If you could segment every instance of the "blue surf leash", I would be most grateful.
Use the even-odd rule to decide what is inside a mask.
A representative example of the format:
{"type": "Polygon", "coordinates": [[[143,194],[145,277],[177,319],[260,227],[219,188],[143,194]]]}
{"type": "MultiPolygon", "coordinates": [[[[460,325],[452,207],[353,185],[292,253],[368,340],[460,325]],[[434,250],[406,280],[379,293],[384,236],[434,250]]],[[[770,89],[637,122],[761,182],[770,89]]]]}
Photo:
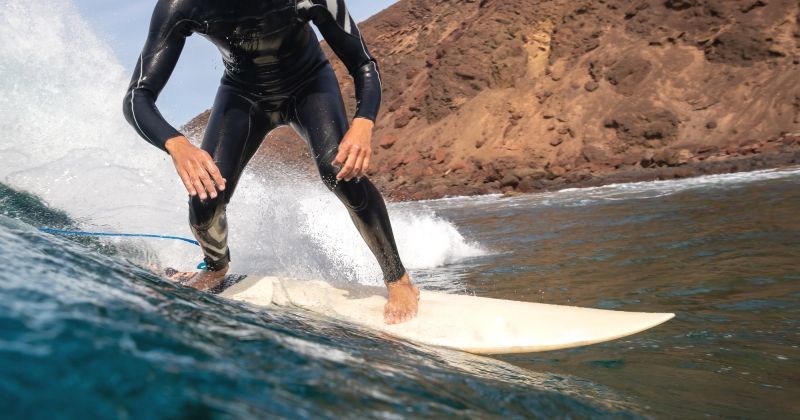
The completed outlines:
{"type": "Polygon", "coordinates": [[[165,239],[178,240],[199,246],[199,243],[195,240],[187,238],[167,235],[145,234],[116,233],[98,232],[87,232],[63,230],[48,228],[38,228],[42,232],[60,235],[85,236],[104,237],[129,237],[150,238],[165,239]]]}
{"type": "MultiPolygon", "coordinates": [[[[194,245],[199,246],[199,242],[195,240],[187,238],[167,235],[145,234],[116,233],[100,232],[91,232],[73,231],[48,228],[38,228],[39,231],[52,234],[63,235],[99,237],[130,237],[147,238],[166,239],[183,241],[194,245]]],[[[204,270],[208,267],[204,260],[198,264],[197,269],[204,270]]]]}

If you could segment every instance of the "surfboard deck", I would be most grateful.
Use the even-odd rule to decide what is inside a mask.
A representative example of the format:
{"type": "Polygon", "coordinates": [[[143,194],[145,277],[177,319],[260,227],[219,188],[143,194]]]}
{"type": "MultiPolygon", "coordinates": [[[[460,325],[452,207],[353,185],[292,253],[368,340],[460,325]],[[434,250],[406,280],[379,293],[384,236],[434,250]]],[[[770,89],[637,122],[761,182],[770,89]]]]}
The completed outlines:
{"type": "Polygon", "coordinates": [[[402,324],[388,325],[383,322],[383,309],[386,301],[384,288],[365,286],[348,286],[347,291],[321,281],[305,281],[273,277],[247,276],[228,276],[218,290],[220,296],[263,306],[273,305],[298,307],[328,316],[341,319],[402,338],[425,344],[455,349],[477,354],[500,354],[538,352],[583,346],[617,339],[652,328],[674,317],[672,313],[653,313],[629,312],[515,301],[427,291],[421,290],[418,317],[402,324]]]}

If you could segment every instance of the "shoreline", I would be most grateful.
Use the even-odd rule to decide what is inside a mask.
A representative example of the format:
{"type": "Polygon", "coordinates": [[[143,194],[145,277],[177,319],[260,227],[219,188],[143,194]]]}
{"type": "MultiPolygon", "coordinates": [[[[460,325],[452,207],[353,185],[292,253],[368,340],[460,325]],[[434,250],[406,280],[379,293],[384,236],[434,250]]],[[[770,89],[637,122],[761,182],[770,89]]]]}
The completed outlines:
{"type": "Polygon", "coordinates": [[[495,180],[479,185],[445,186],[436,180],[423,179],[411,186],[384,187],[385,182],[379,182],[379,187],[390,201],[399,202],[498,194],[509,196],[531,193],[556,191],[571,188],[595,187],[614,184],[690,178],[706,175],[746,172],[769,169],[789,168],[800,164],[800,137],[793,136],[760,143],[769,145],[777,143],[782,146],[773,151],[762,151],[758,148],[751,147],[749,152],[731,154],[712,152],[672,165],[644,167],[639,164],[625,168],[594,168],[587,166],[561,173],[559,171],[543,170],[526,177],[518,178],[507,176],[500,180],[495,180]]]}

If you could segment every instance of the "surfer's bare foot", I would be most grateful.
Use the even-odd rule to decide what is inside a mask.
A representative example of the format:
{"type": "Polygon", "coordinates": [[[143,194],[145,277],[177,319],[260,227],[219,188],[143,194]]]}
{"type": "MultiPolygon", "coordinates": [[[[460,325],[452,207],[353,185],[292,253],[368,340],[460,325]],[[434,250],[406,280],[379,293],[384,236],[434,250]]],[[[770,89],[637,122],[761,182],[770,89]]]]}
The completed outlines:
{"type": "Polygon", "coordinates": [[[419,298],[420,293],[418,288],[413,285],[407,272],[400,280],[391,283],[387,283],[388,295],[388,300],[385,306],[384,315],[385,322],[388,324],[396,324],[405,322],[410,320],[417,315],[419,298]]]}
{"type": "Polygon", "coordinates": [[[167,277],[171,280],[180,284],[200,290],[206,291],[214,288],[224,281],[224,277],[228,270],[228,267],[224,267],[226,268],[216,271],[183,272],[169,271],[167,273],[167,277]]]}

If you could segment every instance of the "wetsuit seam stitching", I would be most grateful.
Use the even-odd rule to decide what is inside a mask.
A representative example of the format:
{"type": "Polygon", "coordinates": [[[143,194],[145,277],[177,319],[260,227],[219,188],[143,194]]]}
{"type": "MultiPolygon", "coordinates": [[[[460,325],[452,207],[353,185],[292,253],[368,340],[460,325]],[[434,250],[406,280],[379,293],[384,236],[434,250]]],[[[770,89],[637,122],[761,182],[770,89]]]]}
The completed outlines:
{"type": "MultiPolygon", "coordinates": [[[[246,147],[249,143],[252,130],[252,120],[253,115],[252,115],[255,104],[253,103],[252,102],[248,111],[248,128],[247,133],[245,137],[245,142],[243,150],[244,152],[246,149],[246,147]]],[[[239,167],[241,167],[242,162],[244,159],[244,153],[240,158],[239,167]]]]}
{"type": "Polygon", "coordinates": [[[136,114],[134,102],[135,98],[136,90],[140,89],[143,76],[143,66],[144,68],[143,56],[144,55],[140,54],[140,59],[139,64],[140,70],[140,74],[135,88],[131,90],[131,114],[136,125],[141,135],[145,137],[149,142],[155,144],[155,143],[150,137],[147,133],[145,133],[138,121],[136,114]]]}
{"type": "MultiPolygon", "coordinates": [[[[308,148],[311,149],[312,154],[315,161],[318,160],[321,155],[318,155],[314,150],[311,140],[308,135],[306,127],[303,123],[300,117],[300,114],[297,108],[297,97],[293,95],[293,107],[294,117],[300,127],[306,132],[306,136],[300,136],[303,137],[306,143],[308,148]]],[[[334,176],[334,189],[337,183],[334,176]]],[[[325,182],[324,175],[323,177],[323,182],[325,182]]]]}
{"type": "Polygon", "coordinates": [[[242,153],[239,155],[239,160],[236,168],[243,172],[244,168],[242,167],[247,149],[247,147],[250,142],[250,138],[252,130],[253,109],[256,105],[256,103],[250,100],[250,107],[248,110],[248,128],[247,132],[242,149],[242,153]]]}
{"type": "Polygon", "coordinates": [[[197,25],[201,25],[201,23],[193,19],[181,19],[174,23],[170,29],[165,35],[159,44],[157,49],[159,50],[163,48],[167,41],[180,24],[184,22],[188,22],[193,23],[197,25]]]}
{"type": "MultiPolygon", "coordinates": [[[[140,53],[139,60],[140,74],[135,87],[131,91],[131,114],[136,125],[141,135],[152,144],[157,144],[142,128],[136,116],[134,101],[137,90],[142,89],[143,74],[144,66],[144,57],[143,53],[140,53]]],[[[157,50],[162,50],[165,46],[166,42],[178,26],[180,24],[184,22],[191,22],[196,24],[200,23],[192,19],[181,19],[174,24],[159,43],[157,50]]]]}
{"type": "MultiPolygon", "coordinates": [[[[300,127],[306,130],[305,125],[301,122],[300,114],[297,109],[297,97],[293,95],[292,99],[293,103],[293,107],[294,117],[300,127]]],[[[306,140],[307,147],[309,147],[314,155],[313,158],[316,160],[318,157],[314,151],[311,142],[310,138],[308,138],[307,132],[306,135],[300,137],[304,137],[305,142],[306,140]]]]}

